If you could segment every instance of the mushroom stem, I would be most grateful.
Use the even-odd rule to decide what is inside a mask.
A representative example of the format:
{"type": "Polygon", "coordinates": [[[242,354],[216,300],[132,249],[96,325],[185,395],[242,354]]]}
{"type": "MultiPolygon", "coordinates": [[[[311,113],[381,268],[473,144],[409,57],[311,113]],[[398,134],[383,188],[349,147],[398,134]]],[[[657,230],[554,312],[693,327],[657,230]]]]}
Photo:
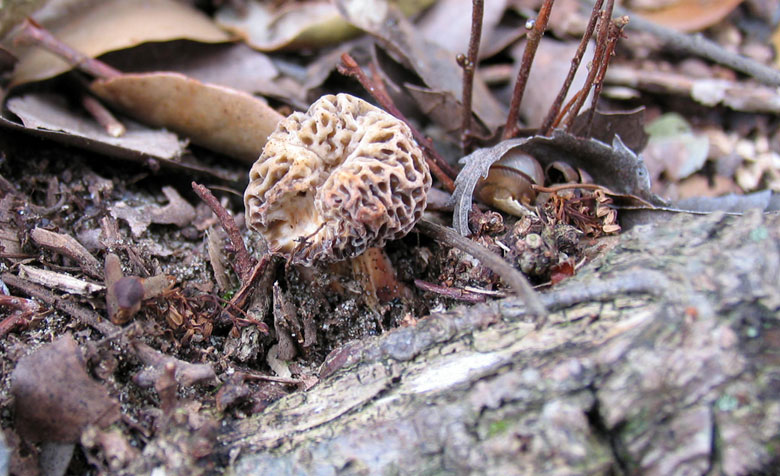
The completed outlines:
{"type": "Polygon", "coordinates": [[[378,313],[381,305],[397,298],[406,298],[410,296],[410,290],[402,283],[397,280],[396,273],[389,258],[382,248],[373,247],[367,249],[364,253],[352,259],[351,263],[354,277],[362,283],[362,287],[366,292],[366,304],[378,313]]]}

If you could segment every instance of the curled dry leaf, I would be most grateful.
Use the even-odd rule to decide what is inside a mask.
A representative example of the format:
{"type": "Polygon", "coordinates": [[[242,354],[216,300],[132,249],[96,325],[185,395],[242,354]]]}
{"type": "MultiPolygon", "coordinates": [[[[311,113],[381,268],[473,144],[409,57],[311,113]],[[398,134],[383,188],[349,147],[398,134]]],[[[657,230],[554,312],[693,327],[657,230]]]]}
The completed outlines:
{"type": "Polygon", "coordinates": [[[155,126],[168,128],[190,138],[195,143],[247,162],[253,162],[259,156],[268,137],[282,117],[264,101],[249,94],[229,88],[201,82],[180,74],[162,73],[127,74],[114,78],[97,80],[91,84],[91,90],[103,99],[142,121],[155,126]]]}
{"type": "Polygon", "coordinates": [[[102,278],[103,276],[101,264],[84,246],[71,236],[37,227],[30,232],[30,237],[40,246],[64,255],[74,260],[85,273],[94,278],[102,278]]]}
{"type": "Polygon", "coordinates": [[[68,442],[73,443],[78,442],[82,431],[90,424],[105,427],[120,418],[119,403],[110,397],[106,389],[89,377],[85,369],[84,359],[75,341],[69,333],[20,360],[12,375],[11,389],[15,398],[16,429],[24,437],[34,441],[68,442]]]}
{"type": "Polygon", "coordinates": [[[677,0],[656,7],[634,8],[633,11],[646,19],[663,26],[685,32],[696,32],[712,26],[720,22],[738,6],[744,0],[677,0]]]}
{"type": "MultiPolygon", "coordinates": [[[[146,42],[186,39],[209,43],[230,41],[230,36],[220,29],[204,14],[185,3],[172,0],[112,0],[101,2],[94,2],[87,8],[74,9],[64,17],[55,12],[51,14],[52,19],[40,18],[42,24],[50,30],[57,38],[84,54],[93,58],[107,52],[131,47],[146,42]]],[[[37,48],[27,49],[10,47],[20,60],[13,73],[12,86],[49,78],[70,70],[72,66],[50,53],[37,48]]]]}
{"type": "Polygon", "coordinates": [[[280,7],[272,2],[249,1],[246,5],[245,12],[239,12],[232,6],[228,4],[217,12],[216,20],[222,27],[243,37],[253,47],[263,51],[272,51],[285,48],[320,47],[347,39],[359,32],[342,18],[335,6],[330,2],[323,1],[307,2],[288,2],[280,7]]]}
{"type": "Polygon", "coordinates": [[[490,166],[502,158],[508,151],[516,148],[532,156],[544,166],[557,161],[562,161],[582,169],[590,175],[595,183],[603,186],[616,194],[633,195],[654,205],[665,203],[650,190],[651,185],[648,171],[640,157],[624,145],[619,136],[615,135],[611,145],[592,139],[582,139],[562,131],[554,131],[551,137],[537,136],[504,141],[491,148],[479,149],[459,161],[465,165],[455,181],[456,188],[452,198],[454,206],[453,227],[465,236],[469,234],[468,221],[474,190],[480,179],[487,176],[490,166]]]}

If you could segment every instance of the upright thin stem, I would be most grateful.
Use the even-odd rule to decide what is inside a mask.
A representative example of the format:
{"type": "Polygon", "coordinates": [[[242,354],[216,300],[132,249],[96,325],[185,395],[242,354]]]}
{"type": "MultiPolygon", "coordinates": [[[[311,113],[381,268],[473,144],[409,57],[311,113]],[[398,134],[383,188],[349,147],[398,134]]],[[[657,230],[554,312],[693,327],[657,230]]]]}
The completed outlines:
{"type": "Polygon", "coordinates": [[[508,115],[502,138],[505,140],[516,136],[519,130],[518,120],[519,116],[519,107],[521,103],[528,79],[531,67],[540,41],[546,28],[549,18],[550,13],[554,0],[545,0],[534,23],[532,28],[528,35],[526,45],[519,72],[517,77],[508,115]]]}
{"type": "Polygon", "coordinates": [[[597,0],[591,13],[589,21],[574,57],[572,58],[570,69],[564,82],[562,87],[550,108],[547,115],[539,129],[539,134],[547,136],[552,130],[553,125],[558,115],[570,88],[585,52],[588,44],[592,36],[599,18],[600,18],[600,11],[604,0],[597,0]]]}
{"type": "Polygon", "coordinates": [[[617,42],[622,35],[623,30],[628,23],[630,17],[624,16],[610,21],[607,39],[607,43],[603,57],[599,66],[599,70],[595,80],[593,98],[592,96],[591,106],[588,112],[586,124],[585,135],[589,136],[593,120],[602,88],[605,75],[614,52],[617,42]]]}
{"type": "Polygon", "coordinates": [[[452,168],[438,153],[433,147],[429,139],[422,135],[397,108],[381,82],[370,79],[350,55],[346,53],[341,56],[341,62],[337,68],[341,74],[355,78],[387,112],[407,124],[411,131],[413,136],[426,154],[426,160],[433,174],[449,192],[454,191],[455,187],[453,179],[457,174],[452,168]]]}
{"type": "Polygon", "coordinates": [[[235,270],[241,280],[242,284],[246,284],[250,278],[252,270],[255,265],[255,261],[249,254],[234,219],[220,203],[207,187],[193,181],[191,185],[196,194],[212,209],[229,238],[236,255],[236,260],[234,263],[235,270]]]}
{"type": "Polygon", "coordinates": [[[478,55],[482,29],[484,6],[483,0],[472,0],[472,11],[471,30],[467,56],[460,64],[463,69],[463,90],[462,95],[463,113],[461,129],[461,146],[464,151],[468,148],[468,144],[471,133],[473,80],[478,60],[478,55]]]}
{"type": "Polygon", "coordinates": [[[583,93],[578,97],[576,102],[569,112],[567,117],[563,120],[563,126],[568,130],[581,109],[588,95],[587,93],[593,86],[596,76],[599,71],[599,62],[603,59],[607,46],[608,35],[610,27],[612,14],[614,7],[614,0],[607,0],[606,8],[602,11],[597,30],[596,48],[594,54],[594,59],[589,71],[584,85],[582,89],[583,93]]]}

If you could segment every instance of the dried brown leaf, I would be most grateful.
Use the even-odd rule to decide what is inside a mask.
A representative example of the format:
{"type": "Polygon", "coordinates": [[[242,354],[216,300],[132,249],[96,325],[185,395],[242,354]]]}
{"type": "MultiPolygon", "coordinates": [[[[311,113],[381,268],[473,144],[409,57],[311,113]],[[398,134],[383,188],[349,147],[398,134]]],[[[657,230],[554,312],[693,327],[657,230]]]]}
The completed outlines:
{"type": "MultiPolygon", "coordinates": [[[[57,38],[84,54],[93,58],[107,52],[131,47],[146,42],[188,39],[209,43],[229,41],[231,37],[221,30],[204,14],[183,2],[171,0],[113,0],[102,2],[96,2],[88,7],[71,11],[65,17],[53,15],[52,20],[41,19],[42,24],[50,30],[57,38]]],[[[11,79],[13,85],[50,78],[73,68],[66,62],[52,54],[38,48],[9,48],[20,60],[11,79]]]]}
{"type": "Polygon", "coordinates": [[[77,442],[83,429],[90,424],[105,427],[120,418],[119,403],[110,397],[106,389],[90,378],[86,371],[82,355],[75,341],[69,333],[53,342],[42,347],[20,360],[12,375],[12,389],[15,399],[16,428],[22,436],[34,441],[77,442]]]}
{"type": "Polygon", "coordinates": [[[249,163],[254,162],[261,153],[267,137],[283,117],[262,100],[241,91],[198,81],[180,74],[159,72],[161,73],[125,74],[115,78],[94,81],[91,86],[92,91],[105,100],[146,123],[159,127],[166,127],[188,137],[196,143],[249,163]]]}
{"type": "Polygon", "coordinates": [[[635,12],[646,19],[658,24],[677,30],[687,32],[696,32],[717,24],[736,8],[744,0],[678,0],[673,3],[656,8],[648,8],[634,9],[635,12]]]}
{"type": "MultiPolygon", "coordinates": [[[[8,110],[20,118],[26,129],[55,133],[61,140],[93,150],[115,156],[138,159],[151,157],[162,160],[177,160],[184,152],[184,145],[175,134],[162,130],[155,130],[146,128],[133,122],[126,122],[127,132],[120,138],[112,137],[94,121],[75,114],[67,104],[64,98],[53,94],[37,93],[31,93],[9,99],[6,104],[8,110]]],[[[19,125],[4,116],[3,121],[7,127],[22,129],[19,125]]]]}

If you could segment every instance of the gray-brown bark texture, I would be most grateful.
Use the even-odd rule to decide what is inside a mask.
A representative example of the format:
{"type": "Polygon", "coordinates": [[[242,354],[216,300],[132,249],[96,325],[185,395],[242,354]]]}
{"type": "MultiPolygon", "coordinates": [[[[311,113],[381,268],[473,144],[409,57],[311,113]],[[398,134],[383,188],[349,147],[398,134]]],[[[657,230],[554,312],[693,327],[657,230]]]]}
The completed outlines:
{"type": "Polygon", "coordinates": [[[234,474],[595,474],[742,474],[769,469],[777,463],[780,444],[780,240],[780,215],[749,214],[741,217],[712,216],[676,216],[660,224],[635,227],[571,279],[542,296],[552,313],[541,327],[526,322],[523,304],[511,298],[433,315],[411,327],[398,329],[371,340],[357,342],[333,354],[323,366],[324,379],[312,389],[282,398],[260,415],[230,426],[220,438],[234,474]]]}

